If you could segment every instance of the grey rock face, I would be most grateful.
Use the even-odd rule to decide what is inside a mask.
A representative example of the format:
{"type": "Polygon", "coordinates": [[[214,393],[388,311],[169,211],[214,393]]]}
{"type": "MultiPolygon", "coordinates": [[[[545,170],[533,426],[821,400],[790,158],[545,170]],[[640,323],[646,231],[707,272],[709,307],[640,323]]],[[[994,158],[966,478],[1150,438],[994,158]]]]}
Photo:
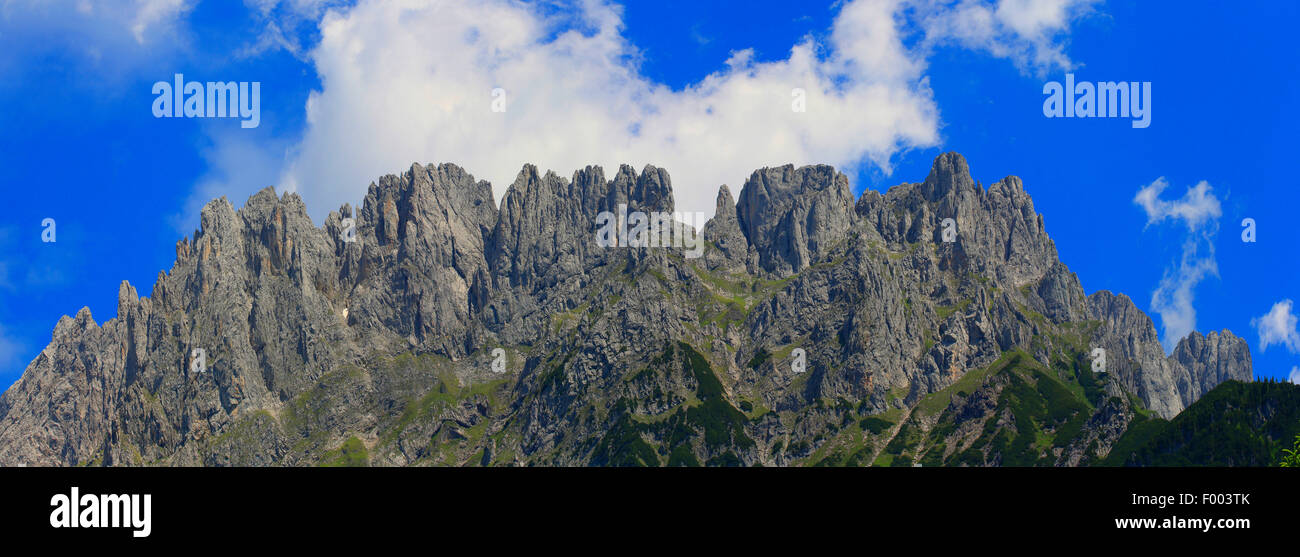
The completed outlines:
{"type": "Polygon", "coordinates": [[[334,238],[334,246],[346,256],[356,253],[356,265],[347,265],[341,277],[340,294],[349,294],[347,324],[366,330],[380,329],[410,339],[417,349],[459,356],[469,351],[470,293],[477,277],[480,281],[489,269],[486,259],[498,212],[488,182],[478,181],[455,165],[423,166],[414,165],[402,176],[387,175],[371,186],[359,216],[358,239],[349,243],[342,234],[334,238]]]}
{"type": "Polygon", "coordinates": [[[809,166],[796,169],[792,164],[777,168],[767,168],[754,172],[743,188],[736,209],[740,227],[758,254],[760,267],[781,276],[802,270],[812,264],[817,254],[843,238],[852,224],[853,195],[846,177],[829,166],[809,166]]]}
{"type": "Polygon", "coordinates": [[[740,225],[735,202],[728,187],[724,185],[719,189],[714,216],[705,226],[703,230],[704,239],[714,248],[706,252],[706,261],[711,268],[723,268],[728,271],[741,273],[757,271],[757,255],[740,225]]]}
{"type": "MultiPolygon", "coordinates": [[[[599,213],[673,211],[672,182],[664,169],[620,167],[610,179],[599,166],[580,169],[569,179],[525,165],[497,208],[489,185],[451,164],[418,166],[372,183],[358,211],[346,204],[316,228],[297,195],[260,191],[237,211],[223,198],[203,208],[200,231],[178,243],[173,268],[160,273],[148,298],[122,283],[117,317],[97,326],[87,309],[58,321],[49,345],[0,399],[0,465],[309,465],[333,462],[345,442],[365,447],[365,461],[381,465],[663,464],[790,465],[844,449],[847,462],[871,464],[896,437],[914,443],[904,427],[935,427],[934,396],[952,397],[949,416],[960,416],[949,441],[971,442],[996,409],[995,397],[1016,382],[1003,376],[957,395],[957,382],[1013,352],[1034,360],[1030,369],[1064,370],[1094,347],[1106,348],[1110,376],[1099,389],[1121,401],[1127,392],[1168,418],[1221,382],[1252,377],[1248,346],[1229,332],[1190,335],[1166,358],[1151,321],[1126,297],[1101,291],[1085,297],[1078,278],[1063,265],[1019,178],[1008,177],[985,189],[971,179],[964,157],[951,153],[938,157],[925,181],[853,197],[846,177],[828,166],[766,168],[752,174],[735,202],[725,185],[719,192],[716,216],[703,227],[704,255],[694,260],[681,248],[601,247],[595,240],[599,213]],[[870,416],[888,416],[898,424],[863,442],[847,426],[870,416]],[[943,221],[955,220],[956,238],[944,241],[943,221]]],[[[1106,449],[1123,431],[1134,412],[1107,400],[1085,419],[1080,441],[1043,458],[1064,466],[1088,462],[1087,444],[1106,449]]],[[[999,463],[987,454],[976,463],[999,463]]]]}
{"type": "Polygon", "coordinates": [[[1097,346],[1107,349],[1107,368],[1119,376],[1124,386],[1141,397],[1146,406],[1166,418],[1171,418],[1214,386],[1228,379],[1253,381],[1251,360],[1247,342],[1228,331],[1212,332],[1207,336],[1194,332],[1179,343],[1172,355],[1165,355],[1152,320],[1135,307],[1127,296],[1100,291],[1088,297],[1088,311],[1091,318],[1102,322],[1094,338],[1097,346]]]}
{"type": "Polygon", "coordinates": [[[1179,363],[1186,372],[1186,379],[1177,385],[1184,408],[1221,383],[1228,380],[1253,381],[1252,363],[1248,345],[1245,340],[1237,337],[1228,330],[1220,332],[1211,331],[1207,336],[1194,331],[1179,342],[1170,358],[1179,363]]]}

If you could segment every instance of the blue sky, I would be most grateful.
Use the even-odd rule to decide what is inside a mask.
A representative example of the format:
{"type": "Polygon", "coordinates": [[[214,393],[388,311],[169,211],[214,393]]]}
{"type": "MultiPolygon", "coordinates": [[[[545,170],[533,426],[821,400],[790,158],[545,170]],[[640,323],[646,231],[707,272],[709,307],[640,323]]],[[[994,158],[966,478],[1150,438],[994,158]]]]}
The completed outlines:
{"type": "Polygon", "coordinates": [[[0,171],[8,201],[0,226],[0,387],[10,385],[47,342],[58,318],[88,305],[99,323],[115,316],[118,284],[126,279],[147,295],[158,272],[172,267],[175,242],[198,226],[197,209],[210,197],[226,195],[237,205],[267,184],[300,192],[316,218],[344,201],[359,202],[370,179],[416,162],[458,162],[502,192],[523,161],[568,174],[581,163],[655,163],[670,169],[683,204],[709,207],[719,182],[737,188],[750,171],[764,164],[830,162],[846,170],[858,191],[923,179],[935,154],[960,151],[985,186],[1008,175],[1021,176],[1062,256],[1089,293],[1103,289],[1126,293],[1156,320],[1158,330],[1193,311],[1197,331],[1229,329],[1249,341],[1258,376],[1285,379],[1300,362],[1300,339],[1288,301],[1300,298],[1293,215],[1300,205],[1295,171],[1299,63],[1289,27],[1300,13],[1295,2],[1220,3],[1099,2],[1052,0],[1041,4],[872,0],[849,2],[686,1],[562,2],[537,6],[491,1],[438,13],[425,5],[257,0],[245,2],[19,2],[0,6],[0,171]],[[1149,129],[1133,129],[1125,119],[1048,119],[1042,113],[1044,81],[1063,81],[1067,68],[1083,81],[1151,81],[1153,116],[1149,129]],[[154,119],[152,85],[179,73],[198,80],[261,82],[261,125],[242,130],[235,119],[154,119]],[[490,89],[500,85],[513,105],[503,116],[465,109],[488,106],[490,89]],[[1167,184],[1153,215],[1133,199],[1161,176],[1167,184]],[[790,115],[787,92],[797,86],[811,91],[807,116],[790,115]],[[1184,283],[1188,297],[1154,308],[1151,296],[1163,283],[1174,293],[1184,283]],[[1181,264],[1190,245],[1189,262],[1218,269],[1190,283],[1181,264]],[[1242,243],[1240,221],[1248,216],[1257,222],[1257,243],[1242,243]],[[57,242],[42,243],[42,220],[55,218],[57,242]],[[1183,195],[1205,181],[1213,202],[1183,195]],[[696,152],[721,152],[726,165],[700,159],[696,152]],[[992,15],[995,24],[982,29],[972,14],[992,15]]]}

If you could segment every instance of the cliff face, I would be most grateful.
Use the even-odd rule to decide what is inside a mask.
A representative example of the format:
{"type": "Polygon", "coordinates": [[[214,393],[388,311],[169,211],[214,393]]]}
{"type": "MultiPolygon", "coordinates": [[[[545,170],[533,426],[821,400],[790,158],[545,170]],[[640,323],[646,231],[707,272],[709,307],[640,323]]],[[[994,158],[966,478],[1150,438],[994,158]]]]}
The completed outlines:
{"type": "Polygon", "coordinates": [[[864,464],[924,458],[933,463],[1008,464],[1031,452],[1033,464],[1085,464],[1103,456],[1142,406],[1169,419],[1223,380],[1251,380],[1249,347],[1230,332],[1190,335],[1166,358],[1150,319],[1123,296],[1101,291],[1086,297],[1076,277],[1065,268],[1019,179],[1011,176],[985,189],[973,181],[961,155],[940,155],[925,181],[853,198],[846,177],[827,166],[765,168],[749,177],[735,201],[725,185],[718,195],[717,215],[702,229],[704,256],[695,259],[682,248],[600,247],[595,232],[601,211],[673,211],[672,182],[664,169],[621,167],[611,179],[597,166],[579,170],[568,179],[526,165],[497,208],[489,185],[453,165],[419,166],[372,183],[359,212],[345,205],[317,228],[297,195],[259,191],[238,212],[223,198],[203,208],[201,230],[177,245],[177,261],[144,298],[123,282],[117,317],[97,326],[87,310],[58,322],[50,344],[0,399],[0,465],[191,464],[309,465],[359,460],[376,464],[864,464]],[[1026,380],[1047,398],[1043,420],[1023,418],[1021,386],[1026,380]],[[1058,439],[1046,450],[988,441],[1026,434],[1029,426],[1058,439]],[[1107,350],[1107,376],[1086,371],[1093,348],[1107,350]],[[1047,419],[1062,404],[1072,412],[1047,419]],[[945,242],[945,218],[956,235],[945,242]]]}

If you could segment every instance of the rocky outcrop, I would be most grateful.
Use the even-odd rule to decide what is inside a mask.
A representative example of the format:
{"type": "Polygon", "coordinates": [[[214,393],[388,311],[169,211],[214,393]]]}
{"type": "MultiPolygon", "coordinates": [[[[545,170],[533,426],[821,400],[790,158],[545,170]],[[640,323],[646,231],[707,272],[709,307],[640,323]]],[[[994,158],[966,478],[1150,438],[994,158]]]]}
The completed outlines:
{"type": "Polygon", "coordinates": [[[846,176],[825,165],[796,168],[792,165],[755,171],[743,187],[736,209],[739,226],[757,253],[760,267],[775,274],[786,275],[800,271],[811,265],[819,253],[829,249],[834,243],[843,239],[852,225],[853,196],[846,176]]]}
{"type": "Polygon", "coordinates": [[[711,268],[722,268],[731,272],[756,272],[758,263],[757,255],[741,227],[737,214],[736,204],[728,187],[724,185],[719,189],[714,215],[703,228],[703,236],[712,248],[705,253],[706,261],[711,268]]]}
{"type": "Polygon", "coordinates": [[[1221,333],[1212,331],[1207,336],[1194,331],[1179,342],[1170,358],[1178,363],[1186,372],[1185,381],[1179,381],[1178,389],[1184,408],[1190,405],[1216,386],[1228,380],[1234,380],[1248,382],[1253,380],[1252,362],[1247,341],[1224,329],[1221,333]]]}
{"type": "Polygon", "coordinates": [[[330,240],[348,257],[356,253],[356,264],[344,266],[338,293],[346,296],[347,324],[366,330],[379,330],[406,338],[415,349],[460,356],[472,350],[470,290],[490,271],[487,260],[498,215],[489,183],[474,178],[456,165],[423,166],[415,164],[403,176],[388,175],[371,185],[357,220],[355,239],[350,240],[345,230],[330,240]]]}

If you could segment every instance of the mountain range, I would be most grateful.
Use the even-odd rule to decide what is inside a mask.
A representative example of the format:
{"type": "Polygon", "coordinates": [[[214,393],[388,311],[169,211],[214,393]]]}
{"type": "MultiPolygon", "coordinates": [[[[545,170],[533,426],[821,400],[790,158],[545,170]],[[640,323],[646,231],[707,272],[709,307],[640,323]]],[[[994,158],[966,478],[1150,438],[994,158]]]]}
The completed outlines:
{"type": "Polygon", "coordinates": [[[962,155],[937,156],[926,180],[854,196],[847,177],[828,165],[771,167],[754,171],[735,196],[722,185],[713,218],[698,231],[679,225],[670,234],[703,235],[700,258],[680,247],[601,246],[595,237],[600,212],[675,210],[670,175],[658,167],[582,168],[567,178],[526,165],[497,205],[490,186],[454,164],[416,165],[372,183],[359,209],[344,205],[316,226],[299,196],[263,189],[237,210],[223,197],[202,208],[200,229],[178,243],[173,268],[160,273],[147,298],[123,281],[116,316],[100,325],[86,308],[57,322],[50,343],[0,398],[0,465],[290,465],[744,465],[913,465],[1266,464],[1259,459],[1155,458],[1157,454],[1199,455],[1154,431],[1220,385],[1253,380],[1249,345],[1229,331],[1189,334],[1167,356],[1151,320],[1125,295],[1102,291],[1086,295],[1077,276],[1064,265],[1021,180],[1013,175],[986,187],[974,181],[962,155]]]}

